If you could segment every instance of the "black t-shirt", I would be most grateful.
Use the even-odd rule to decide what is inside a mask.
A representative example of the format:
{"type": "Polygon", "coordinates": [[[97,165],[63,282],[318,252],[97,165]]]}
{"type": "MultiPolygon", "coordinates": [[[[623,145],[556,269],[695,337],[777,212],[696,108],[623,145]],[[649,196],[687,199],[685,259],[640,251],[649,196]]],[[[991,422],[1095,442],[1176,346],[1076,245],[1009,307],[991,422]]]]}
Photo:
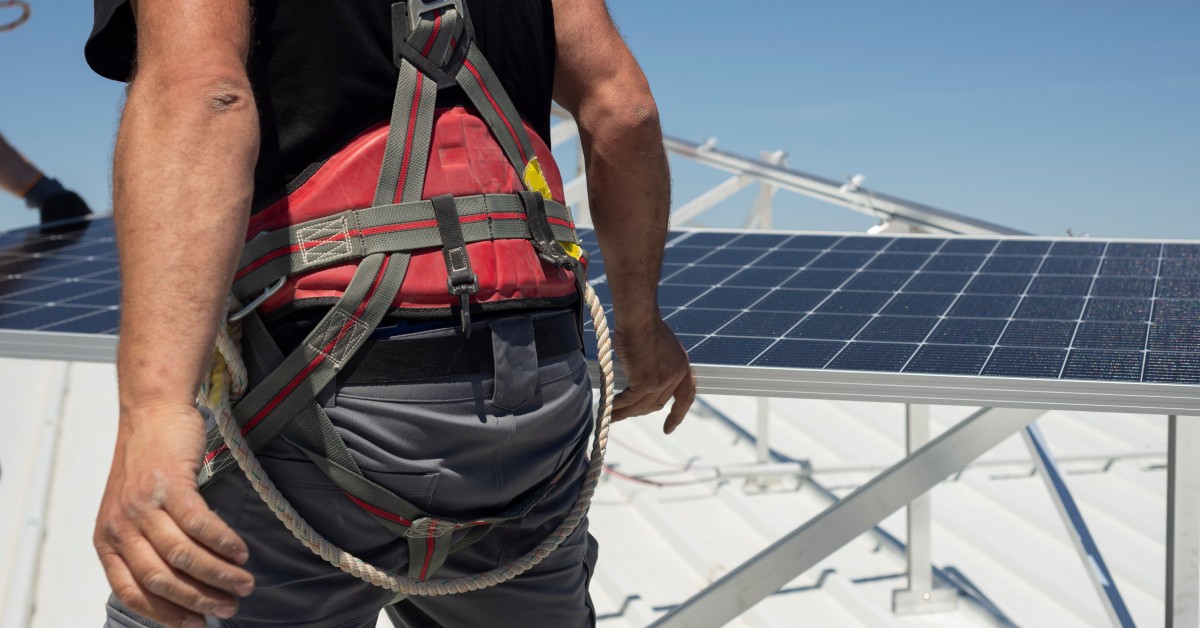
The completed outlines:
{"type": "MultiPolygon", "coordinates": [[[[391,60],[390,0],[254,0],[254,32],[249,71],[260,113],[261,147],[255,174],[255,199],[262,199],[282,188],[311,164],[325,159],[362,130],[389,117],[397,72],[391,60]]],[[[556,47],[551,0],[466,0],[478,44],[523,118],[548,142],[556,47]]],[[[84,50],[88,63],[100,75],[119,81],[128,80],[136,47],[136,32],[128,0],[95,0],[95,26],[84,50]]],[[[456,104],[466,99],[451,92],[442,95],[439,104],[456,104]]]]}

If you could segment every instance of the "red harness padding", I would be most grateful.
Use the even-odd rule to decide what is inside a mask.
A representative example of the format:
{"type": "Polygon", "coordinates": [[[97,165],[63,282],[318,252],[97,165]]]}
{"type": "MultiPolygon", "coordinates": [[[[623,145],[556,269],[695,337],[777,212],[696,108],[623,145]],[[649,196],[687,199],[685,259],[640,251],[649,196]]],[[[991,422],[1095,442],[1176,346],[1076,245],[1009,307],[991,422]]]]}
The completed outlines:
{"type": "MultiPolygon", "coordinates": [[[[387,138],[388,124],[382,123],[368,129],[327,160],[294,191],[251,216],[246,241],[259,234],[352,209],[371,207],[387,138]]],[[[476,113],[461,106],[436,111],[422,199],[450,193],[457,197],[484,194],[518,193],[525,188],[485,123],[476,113]]],[[[570,303],[576,294],[576,279],[571,272],[542,261],[527,239],[507,239],[476,242],[466,245],[472,268],[479,280],[479,290],[469,298],[473,304],[515,300],[570,303]]],[[[446,264],[440,248],[413,252],[408,272],[393,306],[411,310],[448,308],[459,303],[459,297],[448,293],[446,264]]],[[[348,263],[290,277],[282,288],[258,308],[263,315],[288,304],[309,299],[335,299],[341,296],[354,274],[356,263],[348,263]]],[[[525,125],[555,202],[564,203],[562,179],[551,152],[535,131],[525,125]]],[[[524,215],[475,215],[469,219],[516,218],[524,215]]],[[[412,223],[412,228],[434,226],[431,221],[412,223]]],[[[406,222],[405,216],[397,215],[396,223],[406,222]]],[[[399,203],[403,185],[393,200],[399,203]]]]}

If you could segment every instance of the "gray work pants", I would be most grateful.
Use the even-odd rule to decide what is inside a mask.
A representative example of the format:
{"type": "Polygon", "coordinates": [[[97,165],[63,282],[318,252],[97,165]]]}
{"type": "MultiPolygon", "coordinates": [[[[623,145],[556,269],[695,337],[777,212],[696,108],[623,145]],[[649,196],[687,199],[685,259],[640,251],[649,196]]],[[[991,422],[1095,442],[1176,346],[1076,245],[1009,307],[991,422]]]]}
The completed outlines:
{"type": "MultiPolygon", "coordinates": [[[[512,364],[512,356],[537,355],[526,347],[496,352],[496,374],[467,375],[456,379],[366,386],[330,386],[320,400],[365,475],[434,515],[463,519],[498,514],[519,497],[537,488],[566,464],[571,470],[525,517],[497,527],[479,542],[452,556],[432,578],[468,575],[512,563],[555,529],[578,495],[587,457],[571,455],[589,434],[592,394],[585,359],[577,352],[533,364],[512,364]]],[[[256,577],[256,589],[231,620],[208,619],[207,626],[308,626],[326,628],[373,627],[383,608],[398,626],[594,626],[595,615],[587,589],[596,558],[596,544],[583,523],[563,545],[530,571],[513,580],[488,589],[449,596],[411,597],[395,603],[395,595],[340,572],[295,540],[236,470],[204,490],[206,501],[246,540],[251,555],[246,566],[256,577]]],[[[278,438],[258,454],[265,471],[313,528],[347,551],[378,566],[407,575],[407,541],[395,537],[333,485],[297,448],[278,438]]],[[[109,600],[107,628],[152,627],[156,625],[128,611],[114,597],[109,600]]],[[[497,333],[494,348],[508,342],[533,343],[526,333],[497,333]]],[[[422,334],[454,334],[457,330],[438,330],[422,334]]]]}

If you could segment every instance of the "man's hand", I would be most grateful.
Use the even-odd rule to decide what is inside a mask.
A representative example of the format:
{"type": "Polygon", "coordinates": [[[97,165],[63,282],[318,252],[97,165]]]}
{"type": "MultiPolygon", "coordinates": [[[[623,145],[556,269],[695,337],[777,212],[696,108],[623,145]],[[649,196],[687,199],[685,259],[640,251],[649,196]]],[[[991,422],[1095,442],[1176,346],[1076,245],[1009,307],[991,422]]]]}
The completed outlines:
{"type": "Polygon", "coordinates": [[[228,618],[238,610],[236,597],[250,594],[254,584],[252,575],[238,566],[248,559],[247,546],[209,507],[199,494],[196,477],[205,442],[203,423],[196,409],[190,406],[139,410],[143,417],[122,417],[125,426],[118,435],[113,463],[98,517],[93,540],[113,592],[130,610],[169,626],[203,627],[205,614],[228,618]]]}
{"type": "Polygon", "coordinates": [[[615,397],[613,420],[618,421],[660,410],[674,396],[674,401],[664,424],[664,433],[671,434],[683,420],[695,397],[695,385],[686,352],[666,323],[658,318],[648,330],[631,333],[614,331],[614,342],[620,363],[628,381],[627,387],[615,397]]]}

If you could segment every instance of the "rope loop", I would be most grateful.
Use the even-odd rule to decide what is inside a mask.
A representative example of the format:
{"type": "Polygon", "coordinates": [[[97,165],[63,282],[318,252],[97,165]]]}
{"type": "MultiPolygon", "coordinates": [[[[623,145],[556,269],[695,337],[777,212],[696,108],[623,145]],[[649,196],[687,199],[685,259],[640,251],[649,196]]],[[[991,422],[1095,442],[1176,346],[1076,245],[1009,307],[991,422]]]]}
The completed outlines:
{"type": "Polygon", "coordinates": [[[18,8],[22,13],[11,22],[0,24],[0,33],[11,31],[24,24],[30,18],[31,12],[31,8],[29,4],[23,0],[0,0],[0,9],[12,7],[18,8]]]}
{"type": "MultiPolygon", "coordinates": [[[[244,393],[247,381],[246,370],[240,354],[240,323],[223,323],[218,331],[213,369],[201,388],[200,402],[214,412],[218,428],[233,457],[259,496],[300,543],[332,565],[370,584],[405,595],[427,596],[452,594],[478,590],[499,584],[528,571],[561,545],[577,528],[586,516],[601,475],[608,439],[615,388],[613,374],[613,349],[611,336],[604,310],[593,288],[587,285],[584,297],[596,330],[601,381],[600,402],[596,412],[594,436],[587,469],[579,496],[558,527],[529,552],[511,563],[479,574],[445,579],[418,580],[369,564],[331,543],[305,521],[269,478],[245,441],[232,414],[232,404],[244,393]]],[[[236,311],[239,306],[231,297],[228,311],[236,311]]],[[[0,7],[6,2],[20,2],[20,0],[0,0],[0,7]]]]}

